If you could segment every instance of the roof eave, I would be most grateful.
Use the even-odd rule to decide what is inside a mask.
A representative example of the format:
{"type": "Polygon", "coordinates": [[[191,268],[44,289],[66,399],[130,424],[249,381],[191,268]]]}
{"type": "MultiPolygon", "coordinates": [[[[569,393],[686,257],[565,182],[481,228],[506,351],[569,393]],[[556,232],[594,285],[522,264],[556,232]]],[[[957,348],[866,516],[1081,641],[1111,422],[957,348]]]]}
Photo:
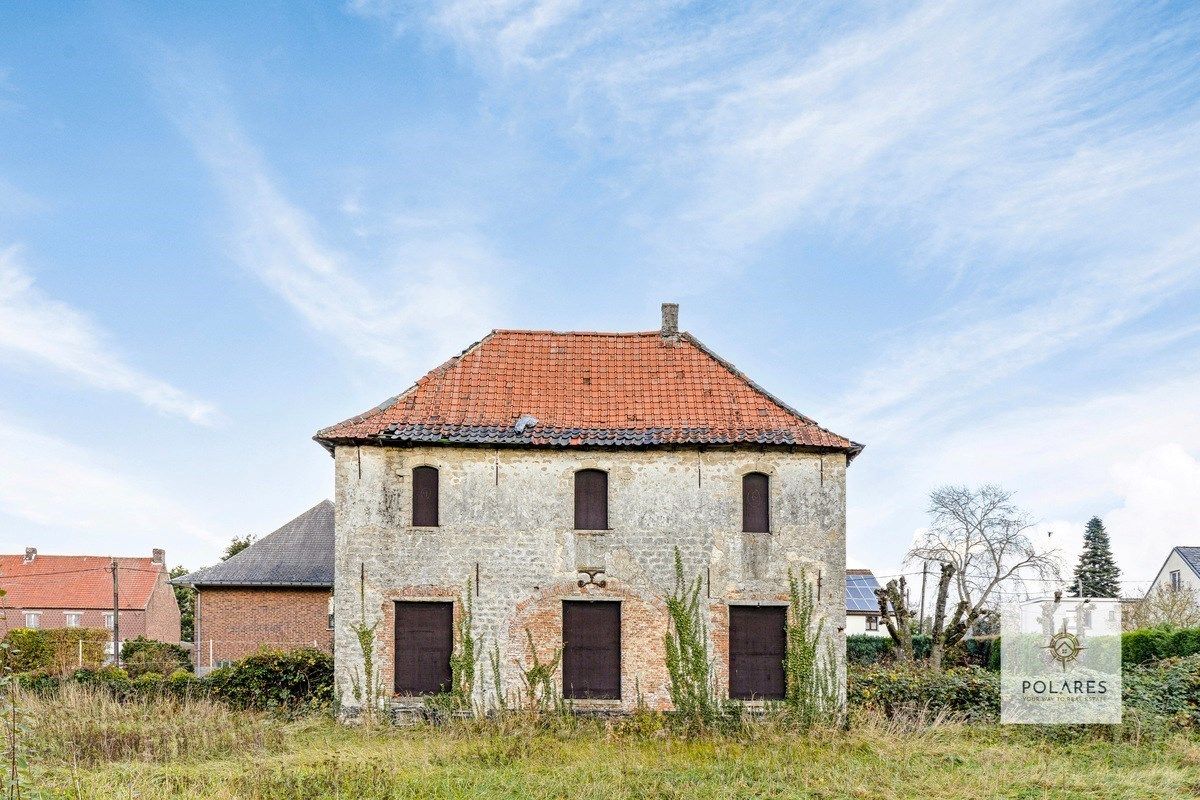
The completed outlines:
{"type": "Polygon", "coordinates": [[[333,582],[281,581],[276,582],[262,581],[231,581],[227,582],[215,581],[186,584],[196,589],[213,588],[301,588],[328,589],[332,590],[333,582]]]}

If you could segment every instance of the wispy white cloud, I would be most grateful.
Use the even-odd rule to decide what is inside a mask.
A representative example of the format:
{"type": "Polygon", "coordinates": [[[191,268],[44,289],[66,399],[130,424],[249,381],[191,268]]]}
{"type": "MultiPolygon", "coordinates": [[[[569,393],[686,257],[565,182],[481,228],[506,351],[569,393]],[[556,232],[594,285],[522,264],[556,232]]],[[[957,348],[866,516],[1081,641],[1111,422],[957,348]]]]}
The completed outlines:
{"type": "MultiPolygon", "coordinates": [[[[494,323],[497,291],[493,278],[505,267],[471,230],[440,226],[414,231],[402,225],[395,226],[371,263],[339,251],[324,242],[318,221],[291,202],[270,173],[263,156],[246,135],[219,78],[195,62],[165,55],[154,75],[168,109],[209,170],[228,204],[236,259],[292,307],[312,328],[354,356],[408,375],[460,349],[494,323]]],[[[360,199],[342,209],[360,219],[366,214],[360,199]]]]}
{"type": "Polygon", "coordinates": [[[143,486],[134,479],[97,460],[92,453],[66,441],[32,430],[0,415],[0,514],[25,522],[18,526],[0,525],[0,536],[7,552],[26,545],[37,545],[37,529],[30,530],[30,523],[52,532],[56,547],[66,547],[68,541],[89,553],[104,553],[113,541],[120,541],[122,551],[131,553],[138,547],[147,554],[151,547],[168,547],[181,536],[209,544],[219,544],[222,540],[183,506],[143,486]]]}
{"type": "Polygon", "coordinates": [[[96,388],[129,394],[150,408],[201,424],[212,424],[220,418],[215,406],[132,367],[109,341],[104,332],[85,315],[68,305],[50,297],[40,290],[21,262],[21,250],[14,245],[0,251],[0,356],[29,363],[39,368],[48,367],[96,388]]]}
{"type": "Polygon", "coordinates": [[[1150,578],[1170,547],[1195,540],[1195,511],[1200,505],[1200,420],[1193,410],[1200,391],[1200,375],[1183,373],[1175,365],[1127,387],[1075,400],[1030,405],[930,429],[931,444],[881,448],[872,471],[852,475],[852,543],[861,550],[863,541],[883,541],[882,536],[905,536],[924,519],[907,513],[915,498],[924,498],[931,487],[947,483],[997,482],[1018,491],[1018,503],[1045,521],[1043,528],[1054,531],[1055,546],[1064,550],[1067,568],[1072,567],[1085,521],[1095,514],[1104,517],[1125,579],[1133,582],[1150,578]]]}

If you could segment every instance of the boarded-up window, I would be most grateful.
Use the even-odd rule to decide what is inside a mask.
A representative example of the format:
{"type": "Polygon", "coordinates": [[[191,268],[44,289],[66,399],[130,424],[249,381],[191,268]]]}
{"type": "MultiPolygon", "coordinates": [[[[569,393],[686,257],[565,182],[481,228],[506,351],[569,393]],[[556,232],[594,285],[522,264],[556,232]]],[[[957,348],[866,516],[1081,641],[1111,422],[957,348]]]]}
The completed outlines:
{"type": "Polygon", "coordinates": [[[755,472],[746,474],[743,478],[743,532],[769,532],[769,479],[766,474],[755,472]]]}
{"type": "Polygon", "coordinates": [[[562,657],[564,697],[570,699],[621,699],[620,603],[609,601],[563,601],[563,653],[562,657]]]}
{"type": "Polygon", "coordinates": [[[786,606],[738,606],[729,606],[729,676],[730,698],[737,699],[782,700],[785,694],[784,661],[786,650],[786,606]]]}
{"type": "Polygon", "coordinates": [[[397,602],[395,606],[395,654],[394,689],[398,695],[426,695],[450,691],[451,673],[450,661],[453,645],[453,605],[449,602],[397,602]]]}
{"type": "Polygon", "coordinates": [[[412,525],[422,527],[438,527],[438,469],[427,466],[414,467],[412,484],[413,490],[413,506],[412,525]]]}
{"type": "Polygon", "coordinates": [[[574,527],[578,530],[608,530],[608,476],[605,471],[594,469],[586,469],[575,472],[575,504],[574,527]]]}

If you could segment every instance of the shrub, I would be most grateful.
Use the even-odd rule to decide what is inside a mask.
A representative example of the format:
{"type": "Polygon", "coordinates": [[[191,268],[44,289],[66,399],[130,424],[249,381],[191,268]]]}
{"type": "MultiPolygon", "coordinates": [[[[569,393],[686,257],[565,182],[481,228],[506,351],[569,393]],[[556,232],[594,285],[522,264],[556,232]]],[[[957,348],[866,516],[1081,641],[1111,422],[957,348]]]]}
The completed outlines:
{"type": "Polygon", "coordinates": [[[191,669],[191,656],[187,649],[178,644],[154,640],[141,636],[123,642],[121,650],[122,661],[129,675],[134,678],[149,672],[153,672],[163,675],[169,675],[178,669],[191,669]]]}
{"type": "Polygon", "coordinates": [[[1125,669],[1123,675],[1123,699],[1126,706],[1166,718],[1176,724],[1194,727],[1200,724],[1200,655],[1191,655],[1184,657],[1167,658],[1150,664],[1133,666],[1125,669]]]}
{"type": "Polygon", "coordinates": [[[263,650],[229,666],[217,669],[207,675],[203,681],[213,696],[240,708],[300,710],[304,708],[325,706],[332,700],[333,664],[331,656],[309,647],[289,651],[263,650]]]}
{"type": "Polygon", "coordinates": [[[846,655],[848,664],[865,666],[879,663],[890,659],[894,645],[890,637],[875,636],[864,634],[855,634],[846,636],[846,655]]]}
{"type": "Polygon", "coordinates": [[[41,695],[52,694],[58,690],[62,682],[59,676],[43,670],[23,673],[16,676],[18,683],[22,689],[41,695]]]}
{"type": "Polygon", "coordinates": [[[1200,654],[1200,628],[1189,628],[1179,629],[1167,627],[1157,627],[1128,631],[1122,634],[1122,661],[1125,666],[1147,664],[1162,659],[1176,657],[1185,657],[1200,654]]]}
{"type": "Polygon", "coordinates": [[[1122,664],[1128,665],[1146,664],[1167,657],[1170,653],[1170,643],[1173,631],[1167,628],[1150,628],[1126,632],[1122,634],[1122,664]]]}
{"type": "MultiPolygon", "coordinates": [[[[893,662],[895,646],[890,637],[864,634],[847,635],[847,660],[849,664],[867,665],[893,662]]],[[[919,660],[928,658],[931,648],[931,638],[926,635],[913,635],[914,657],[919,660]]]]}
{"type": "Polygon", "coordinates": [[[885,666],[851,668],[848,683],[848,700],[852,706],[880,710],[890,717],[928,712],[958,714],[970,721],[995,721],[999,715],[999,679],[997,675],[976,667],[951,668],[939,673],[917,667],[885,666]]]}
{"type": "Polygon", "coordinates": [[[106,659],[105,648],[110,639],[110,633],[103,629],[75,628],[58,628],[43,631],[48,652],[48,661],[47,668],[64,677],[81,668],[99,669],[106,659]]]}
{"type": "Polygon", "coordinates": [[[51,664],[51,655],[44,630],[28,628],[16,628],[8,632],[3,638],[3,646],[0,650],[0,659],[5,670],[15,673],[21,673],[47,669],[51,664]]]}

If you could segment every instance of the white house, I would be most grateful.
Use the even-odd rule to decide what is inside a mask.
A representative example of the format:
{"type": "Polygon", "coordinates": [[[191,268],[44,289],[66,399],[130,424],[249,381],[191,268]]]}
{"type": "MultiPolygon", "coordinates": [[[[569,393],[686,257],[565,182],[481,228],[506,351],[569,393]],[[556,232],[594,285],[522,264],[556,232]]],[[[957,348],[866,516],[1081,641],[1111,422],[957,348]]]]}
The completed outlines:
{"type": "Polygon", "coordinates": [[[882,624],[879,618],[879,605],[874,590],[882,588],[870,569],[848,569],[846,571],[846,621],[845,634],[850,635],[861,634],[887,636],[886,626],[882,624]]]}
{"type": "Polygon", "coordinates": [[[1172,549],[1149,589],[1148,594],[1156,592],[1163,586],[1175,590],[1185,590],[1193,592],[1200,592],[1200,547],[1177,546],[1172,549]]]}

